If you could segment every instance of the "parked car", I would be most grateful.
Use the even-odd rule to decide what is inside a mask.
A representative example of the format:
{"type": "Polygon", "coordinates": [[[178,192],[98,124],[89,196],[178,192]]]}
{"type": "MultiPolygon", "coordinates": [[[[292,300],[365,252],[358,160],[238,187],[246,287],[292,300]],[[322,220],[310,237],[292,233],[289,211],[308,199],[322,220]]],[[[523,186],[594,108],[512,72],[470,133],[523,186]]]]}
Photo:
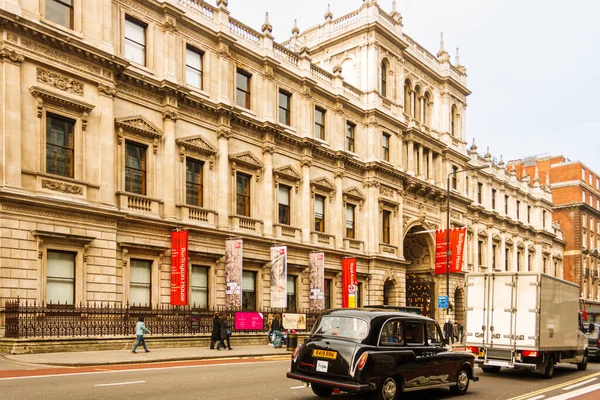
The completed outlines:
{"type": "Polygon", "coordinates": [[[401,392],[448,386],[454,394],[465,394],[469,386],[469,380],[478,381],[474,374],[474,356],[469,352],[455,352],[446,344],[439,326],[435,320],[414,314],[380,309],[331,309],[321,315],[316,322],[308,339],[296,348],[292,356],[291,370],[286,377],[309,383],[317,396],[328,397],[335,391],[350,392],[376,392],[378,399],[391,400],[399,398],[401,392]]]}
{"type": "Polygon", "coordinates": [[[600,343],[600,323],[584,323],[585,333],[588,339],[588,357],[596,359],[600,358],[600,353],[598,350],[600,343]]]}

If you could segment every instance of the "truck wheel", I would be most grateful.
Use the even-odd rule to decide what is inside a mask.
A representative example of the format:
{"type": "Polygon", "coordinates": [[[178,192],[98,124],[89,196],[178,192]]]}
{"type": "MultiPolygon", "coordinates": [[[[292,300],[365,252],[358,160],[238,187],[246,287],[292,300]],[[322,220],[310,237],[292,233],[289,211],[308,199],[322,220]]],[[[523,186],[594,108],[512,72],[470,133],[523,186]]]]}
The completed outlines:
{"type": "Polygon", "coordinates": [[[463,395],[466,393],[469,386],[469,372],[466,367],[462,367],[459,371],[457,375],[456,381],[456,385],[450,387],[452,394],[457,395],[463,395]]]}
{"type": "Polygon", "coordinates": [[[320,397],[328,397],[332,395],[334,389],[327,387],[316,384],[312,384],[311,382],[311,388],[314,394],[320,397]]]}
{"type": "Polygon", "coordinates": [[[496,374],[500,372],[501,368],[500,366],[483,366],[482,368],[483,372],[488,373],[496,373],[496,374]]]}
{"type": "Polygon", "coordinates": [[[379,387],[377,391],[377,400],[395,400],[399,398],[399,394],[401,390],[400,386],[399,381],[394,378],[390,376],[382,380],[382,382],[379,387]]]}
{"type": "Polygon", "coordinates": [[[553,376],[554,372],[555,360],[555,356],[551,353],[548,357],[545,367],[543,377],[545,379],[551,379],[553,376]]]}
{"type": "Polygon", "coordinates": [[[588,356],[587,352],[585,352],[582,360],[580,363],[576,364],[579,371],[585,371],[587,368],[588,360],[588,356]]]}

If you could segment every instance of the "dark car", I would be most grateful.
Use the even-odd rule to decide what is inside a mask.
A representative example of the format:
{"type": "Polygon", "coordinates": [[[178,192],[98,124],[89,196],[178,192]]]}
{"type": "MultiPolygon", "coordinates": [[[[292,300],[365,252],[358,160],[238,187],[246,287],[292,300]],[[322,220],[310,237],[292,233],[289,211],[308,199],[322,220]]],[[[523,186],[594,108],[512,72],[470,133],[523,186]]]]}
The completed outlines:
{"type": "Polygon", "coordinates": [[[376,392],[379,399],[390,400],[399,398],[401,392],[448,386],[454,394],[462,395],[467,391],[470,379],[474,381],[479,380],[474,375],[474,356],[469,352],[455,352],[447,347],[438,324],[435,320],[410,313],[373,309],[340,309],[327,311],[318,318],[308,339],[296,348],[292,357],[291,370],[286,377],[309,383],[315,395],[327,397],[335,391],[350,392],[376,392]]]}
{"type": "Polygon", "coordinates": [[[600,358],[600,353],[598,350],[600,343],[600,323],[584,323],[584,331],[588,339],[588,357],[591,359],[596,359],[600,358]]]}

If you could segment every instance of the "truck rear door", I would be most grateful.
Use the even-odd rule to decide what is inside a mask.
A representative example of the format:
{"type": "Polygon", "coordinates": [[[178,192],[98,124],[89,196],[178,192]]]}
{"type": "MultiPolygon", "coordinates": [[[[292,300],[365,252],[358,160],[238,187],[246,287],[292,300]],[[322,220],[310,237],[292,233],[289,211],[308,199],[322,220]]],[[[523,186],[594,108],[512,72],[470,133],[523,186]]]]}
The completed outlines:
{"type": "Polygon", "coordinates": [[[521,348],[526,347],[537,348],[537,341],[538,311],[540,307],[539,302],[539,274],[519,275],[515,277],[516,294],[515,319],[516,326],[514,331],[516,346],[521,348]]]}
{"type": "Polygon", "coordinates": [[[489,283],[490,289],[488,292],[489,316],[488,331],[486,334],[486,346],[491,347],[511,348],[513,344],[514,324],[514,319],[513,310],[515,302],[515,293],[513,285],[514,274],[491,274],[489,283]]]}
{"type": "Polygon", "coordinates": [[[487,290],[487,275],[467,275],[466,296],[466,304],[467,315],[465,328],[467,345],[479,346],[483,346],[484,342],[484,337],[485,327],[487,326],[486,307],[485,301],[487,290]]]}

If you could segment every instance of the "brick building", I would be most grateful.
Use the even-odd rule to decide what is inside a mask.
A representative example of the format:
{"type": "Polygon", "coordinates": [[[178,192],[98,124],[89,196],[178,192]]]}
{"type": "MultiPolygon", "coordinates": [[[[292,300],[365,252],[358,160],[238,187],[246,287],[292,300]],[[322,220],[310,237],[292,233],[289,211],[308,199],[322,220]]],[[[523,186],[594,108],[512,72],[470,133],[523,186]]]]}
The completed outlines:
{"type": "Polygon", "coordinates": [[[553,205],[553,219],[560,224],[566,244],[564,255],[563,278],[580,285],[581,289],[581,297],[585,299],[592,311],[600,312],[599,272],[600,262],[600,176],[580,161],[572,161],[562,156],[538,156],[526,158],[508,163],[508,169],[513,170],[519,176],[529,179],[541,178],[551,188],[553,205]]]}

